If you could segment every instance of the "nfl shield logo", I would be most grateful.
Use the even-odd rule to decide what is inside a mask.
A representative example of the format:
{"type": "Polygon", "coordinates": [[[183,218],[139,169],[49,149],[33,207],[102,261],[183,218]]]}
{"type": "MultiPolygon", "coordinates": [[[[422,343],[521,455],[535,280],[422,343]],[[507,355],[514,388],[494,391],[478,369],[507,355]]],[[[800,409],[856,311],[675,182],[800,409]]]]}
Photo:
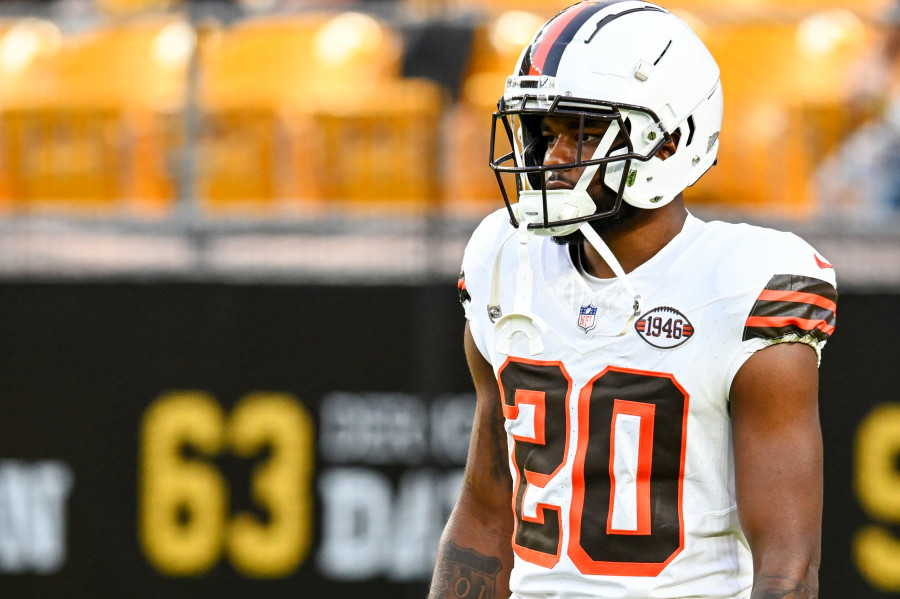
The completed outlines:
{"type": "Polygon", "coordinates": [[[596,316],[598,308],[590,305],[580,307],[578,322],[578,327],[582,329],[586,333],[594,328],[596,324],[596,316]]]}

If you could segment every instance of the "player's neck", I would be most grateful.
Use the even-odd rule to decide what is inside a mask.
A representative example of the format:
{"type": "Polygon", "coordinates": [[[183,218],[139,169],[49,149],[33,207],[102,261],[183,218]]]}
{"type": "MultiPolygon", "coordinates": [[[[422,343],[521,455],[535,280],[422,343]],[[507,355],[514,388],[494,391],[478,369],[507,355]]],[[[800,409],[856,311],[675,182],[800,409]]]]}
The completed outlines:
{"type": "MultiPolygon", "coordinates": [[[[661,208],[650,210],[642,210],[637,216],[614,231],[604,232],[601,236],[612,251],[626,273],[629,273],[653,257],[675,237],[683,228],[687,215],[682,196],[678,195],[672,202],[661,208]]],[[[583,267],[588,274],[600,278],[611,278],[615,276],[612,270],[593,247],[589,243],[585,243],[583,253],[583,267]]]]}

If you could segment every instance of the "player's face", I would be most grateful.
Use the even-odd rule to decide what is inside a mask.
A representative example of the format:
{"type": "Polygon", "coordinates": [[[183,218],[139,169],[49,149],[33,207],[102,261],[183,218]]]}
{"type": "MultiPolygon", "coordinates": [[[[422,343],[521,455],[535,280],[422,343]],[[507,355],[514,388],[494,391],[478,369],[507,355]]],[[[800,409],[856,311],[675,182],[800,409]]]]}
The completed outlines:
{"type": "MultiPolygon", "coordinates": [[[[544,157],[544,165],[549,166],[576,162],[578,150],[579,132],[579,121],[578,117],[556,116],[545,116],[541,123],[541,132],[547,147],[544,157]]],[[[603,136],[610,125],[609,121],[586,118],[584,122],[582,154],[582,160],[588,160],[592,158],[603,136]]],[[[603,180],[605,169],[601,165],[588,187],[587,191],[601,212],[611,210],[615,205],[617,192],[606,186],[603,180]]],[[[591,221],[591,226],[600,234],[616,229],[636,216],[640,210],[623,201],[618,211],[609,217],[591,221]]],[[[547,189],[573,189],[580,179],[585,167],[551,171],[546,173],[547,189]]],[[[561,243],[582,243],[583,235],[577,231],[564,237],[554,237],[554,241],[561,243]]],[[[620,132],[612,145],[613,149],[625,146],[624,136],[620,132]]]]}
{"type": "MultiPolygon", "coordinates": [[[[550,166],[576,162],[578,155],[579,131],[579,121],[578,117],[560,116],[545,116],[541,123],[541,133],[547,145],[547,149],[544,156],[544,166],[550,166]]],[[[582,161],[592,159],[603,136],[610,125],[609,121],[586,118],[584,122],[582,149],[582,161]]],[[[587,191],[598,207],[599,212],[612,209],[615,203],[616,193],[602,182],[605,169],[600,167],[588,187],[587,191]]],[[[545,174],[548,189],[573,189],[578,182],[584,170],[583,168],[550,171],[545,174]]],[[[620,133],[612,148],[624,143],[624,139],[620,133]]]]}

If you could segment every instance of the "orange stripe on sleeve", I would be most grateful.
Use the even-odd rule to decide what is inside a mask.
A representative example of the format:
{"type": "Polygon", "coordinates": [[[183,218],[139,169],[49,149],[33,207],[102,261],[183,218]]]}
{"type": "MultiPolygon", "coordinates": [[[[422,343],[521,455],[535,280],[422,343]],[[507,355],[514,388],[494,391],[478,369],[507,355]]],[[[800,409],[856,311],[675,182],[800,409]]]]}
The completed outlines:
{"type": "Polygon", "coordinates": [[[804,303],[811,304],[836,312],[836,303],[822,296],[815,294],[798,291],[788,291],[765,289],[759,296],[758,300],[782,301],[804,303]]]}
{"type": "Polygon", "coordinates": [[[794,325],[804,330],[810,331],[817,328],[827,335],[831,335],[835,329],[835,326],[829,325],[823,320],[812,320],[794,317],[773,317],[751,316],[747,320],[745,326],[749,327],[772,328],[779,328],[794,325]]]}

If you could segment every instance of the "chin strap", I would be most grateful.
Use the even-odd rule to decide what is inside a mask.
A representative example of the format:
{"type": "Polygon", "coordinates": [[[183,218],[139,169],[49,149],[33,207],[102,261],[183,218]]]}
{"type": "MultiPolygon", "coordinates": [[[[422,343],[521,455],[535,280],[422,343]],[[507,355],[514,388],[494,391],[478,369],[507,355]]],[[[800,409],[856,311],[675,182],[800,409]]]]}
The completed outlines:
{"type": "MultiPolygon", "coordinates": [[[[536,233],[529,229],[524,215],[519,215],[519,228],[510,231],[501,244],[494,259],[491,281],[491,290],[487,311],[491,322],[495,323],[494,330],[495,348],[497,352],[506,355],[510,353],[513,337],[520,332],[527,338],[530,355],[537,355],[543,352],[541,333],[548,332],[545,323],[537,316],[531,313],[533,278],[528,244],[536,233]],[[518,240],[518,264],[514,305],[511,313],[503,315],[500,305],[500,281],[503,250],[514,235],[518,240]]],[[[600,254],[633,298],[632,311],[619,333],[611,335],[595,333],[598,337],[619,337],[625,335],[641,311],[641,298],[635,291],[613,253],[588,223],[582,223],[579,228],[587,240],[600,254]]],[[[607,129],[594,154],[602,156],[608,151],[620,129],[617,121],[613,121],[607,129]]],[[[601,164],[586,167],[573,191],[585,193],[601,164]]],[[[553,234],[562,234],[553,228],[553,234]]],[[[623,118],[629,113],[623,111],[623,118]]]]}
{"type": "MultiPolygon", "coordinates": [[[[499,283],[503,250],[508,242],[518,231],[514,228],[502,241],[495,257],[492,271],[491,286],[491,292],[487,309],[488,315],[491,322],[494,323],[502,316],[502,311],[500,307],[500,298],[499,283]]],[[[522,222],[520,219],[520,229],[522,222]]]]}
{"type": "MultiPolygon", "coordinates": [[[[495,258],[492,272],[490,300],[487,309],[490,320],[495,323],[494,330],[495,348],[498,353],[506,355],[510,353],[514,336],[519,333],[523,334],[527,340],[529,354],[534,355],[542,354],[544,347],[540,334],[547,332],[547,327],[542,320],[531,312],[533,280],[529,248],[529,243],[535,234],[527,228],[527,223],[520,222],[519,228],[510,232],[502,242],[495,258]],[[515,236],[518,243],[518,265],[514,304],[512,313],[503,315],[500,306],[500,281],[502,257],[505,246],[515,236]]],[[[580,229],[587,240],[598,252],[633,298],[632,310],[620,331],[614,334],[594,333],[600,337],[619,337],[625,335],[632,324],[641,312],[641,296],[636,293],[621,265],[607,245],[588,223],[583,223],[580,229]]]]}
{"type": "Polygon", "coordinates": [[[603,337],[618,337],[624,335],[641,311],[641,296],[637,294],[620,264],[612,252],[596,231],[592,228],[588,222],[584,222],[579,228],[585,238],[598,252],[620,281],[633,298],[632,312],[624,324],[623,328],[617,333],[612,335],[608,335],[597,333],[596,335],[603,337]]]}
{"type": "Polygon", "coordinates": [[[535,234],[528,229],[528,223],[521,221],[517,230],[513,230],[503,241],[496,256],[492,275],[490,303],[487,308],[489,317],[495,324],[494,328],[495,348],[497,352],[506,355],[510,353],[513,337],[520,332],[526,337],[530,355],[537,355],[543,352],[543,343],[540,335],[548,330],[540,318],[531,313],[531,306],[533,279],[529,248],[529,243],[535,234]],[[518,242],[518,265],[515,298],[512,312],[502,316],[499,304],[499,284],[503,249],[514,234],[518,242]]]}

